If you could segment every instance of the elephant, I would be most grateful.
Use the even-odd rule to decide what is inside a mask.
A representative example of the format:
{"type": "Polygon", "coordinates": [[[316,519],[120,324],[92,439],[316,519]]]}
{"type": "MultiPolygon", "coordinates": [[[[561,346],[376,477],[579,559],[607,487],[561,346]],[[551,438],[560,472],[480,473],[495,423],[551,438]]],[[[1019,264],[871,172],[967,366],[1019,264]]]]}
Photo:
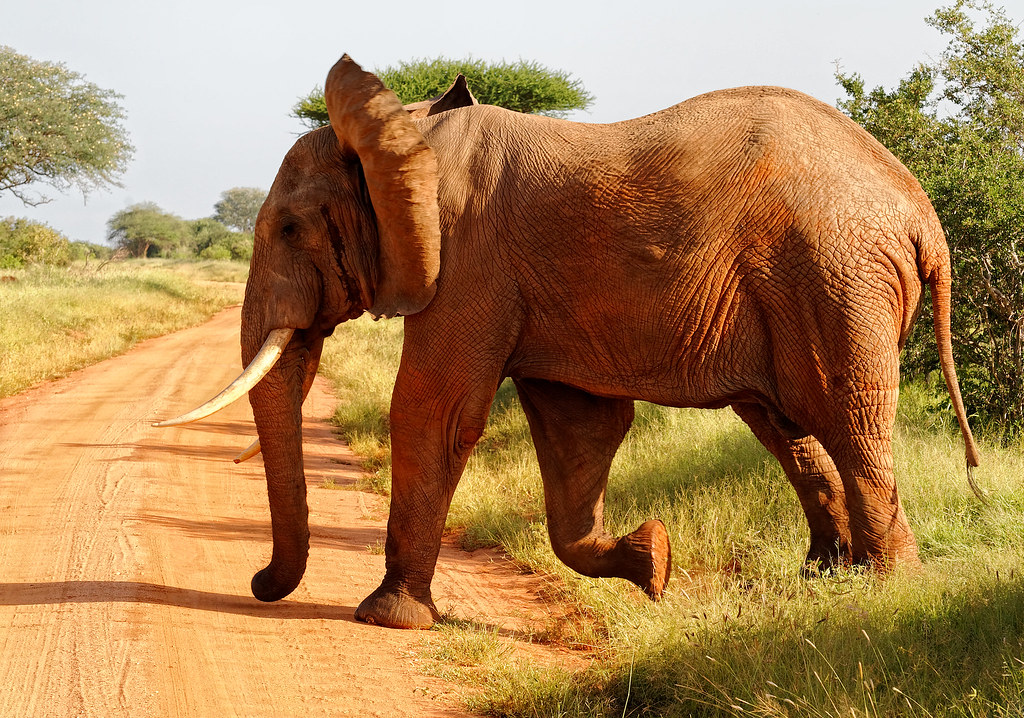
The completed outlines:
{"type": "MultiPolygon", "coordinates": [[[[632,421],[636,400],[674,407],[732,408],[781,465],[798,496],[811,532],[806,565],[828,567],[852,561],[885,570],[896,563],[919,564],[917,545],[896,488],[891,445],[899,386],[899,356],[929,286],[941,367],[972,467],[980,461],[959,390],[951,348],[949,253],[943,229],[920,184],[892,154],[840,111],[794,90],[772,87],[744,87],[711,92],[637,119],[607,124],[580,123],[477,104],[463,81],[433,101],[406,108],[378,79],[345,55],[330,69],[324,89],[331,125],[302,135],[287,153],[259,215],[241,322],[242,360],[249,367],[221,404],[248,392],[264,458],[273,536],[272,558],[251,580],[258,600],[275,601],[295,590],[305,570],[310,536],[301,443],[301,403],[317,369],[322,342],[340,323],[368,312],[376,318],[404,317],[404,344],[390,409],[393,475],[382,584],[356,608],[356,619],[385,626],[423,629],[439,619],[430,587],[449,505],[470,452],[481,437],[496,389],[508,377],[516,386],[538,456],[551,544],[558,558],[581,575],[626,578],[655,600],[671,575],[671,551],[665,525],[653,518],[621,538],[606,532],[602,514],[610,464],[632,421]]],[[[191,414],[192,419],[217,409],[217,401],[191,414]]]]}

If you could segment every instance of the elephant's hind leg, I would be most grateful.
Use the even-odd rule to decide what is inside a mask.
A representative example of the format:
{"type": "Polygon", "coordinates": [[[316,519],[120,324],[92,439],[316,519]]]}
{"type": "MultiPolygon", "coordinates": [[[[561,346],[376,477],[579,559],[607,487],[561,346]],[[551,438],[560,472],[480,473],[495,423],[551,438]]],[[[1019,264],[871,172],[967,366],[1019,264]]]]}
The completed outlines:
{"type": "Polygon", "coordinates": [[[851,560],[850,528],[844,488],[839,472],[821,444],[812,436],[794,439],[785,437],[772,423],[763,407],[753,404],[735,404],[732,408],[750,428],[758,440],[776,457],[796,492],[807,520],[810,532],[810,546],[805,562],[805,571],[820,571],[851,560]]]}
{"type": "MultiPolygon", "coordinates": [[[[852,412],[851,423],[854,429],[828,440],[823,439],[841,474],[846,492],[850,523],[852,558],[854,562],[885,570],[897,563],[908,565],[919,565],[917,544],[905,513],[896,485],[891,441],[892,421],[878,422],[874,431],[855,431],[862,427],[871,426],[871,422],[852,412]]],[[[895,414],[895,391],[892,396],[872,402],[877,406],[891,404],[891,414],[895,414]]]]}
{"type": "Polygon", "coordinates": [[[633,401],[601,398],[562,384],[532,379],[517,379],[516,383],[536,449],[544,485],[549,534],[555,554],[570,568],[586,576],[624,578],[636,584],[653,599],[659,598],[670,576],[671,556],[668,535],[661,520],[648,521],[628,535],[617,538],[605,532],[603,521],[604,498],[611,462],[633,419],[633,401]]]}

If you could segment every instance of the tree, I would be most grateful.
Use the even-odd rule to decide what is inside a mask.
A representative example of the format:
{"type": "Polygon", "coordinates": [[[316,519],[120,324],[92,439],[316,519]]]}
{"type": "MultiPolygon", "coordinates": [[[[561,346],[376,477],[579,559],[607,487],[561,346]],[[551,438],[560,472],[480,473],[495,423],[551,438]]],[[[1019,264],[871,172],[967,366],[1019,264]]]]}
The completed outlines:
{"type": "Polygon", "coordinates": [[[210,218],[202,218],[188,223],[192,237],[191,248],[194,254],[202,259],[227,259],[239,261],[251,259],[253,249],[253,237],[251,233],[233,231],[216,219],[210,218]]]}
{"type": "Polygon", "coordinates": [[[221,199],[214,205],[215,213],[213,218],[225,225],[242,232],[254,233],[257,214],[267,196],[267,191],[258,188],[250,187],[237,187],[221,192],[221,199]]]}
{"type": "MultiPolygon", "coordinates": [[[[446,90],[459,73],[465,75],[471,90],[480,103],[495,105],[520,112],[562,116],[573,110],[586,110],[595,99],[584,88],[581,82],[564,71],[549,69],[535,62],[518,61],[514,63],[502,62],[491,64],[475,59],[453,60],[441,57],[433,60],[416,60],[374,71],[384,84],[395,92],[404,105],[432,98],[446,90]]],[[[292,114],[311,129],[329,124],[322,88],[317,88],[294,106],[292,114]]]]}
{"type": "MultiPolygon", "coordinates": [[[[951,38],[939,61],[918,66],[891,92],[880,87],[868,92],[860,75],[837,73],[837,79],[849,97],[838,106],[887,146],[914,173],[930,197],[948,236],[954,269],[953,325],[958,341],[958,361],[967,407],[984,420],[1014,434],[1024,431],[1024,169],[1024,44],[1018,38],[1018,26],[985,0],[959,0],[951,6],[937,10],[927,22],[951,38]],[[981,28],[974,19],[980,15],[986,22],[981,28]]],[[[913,374],[936,369],[937,353],[928,344],[930,321],[919,322],[908,346],[904,367],[913,374]]]]}
{"type": "Polygon", "coordinates": [[[0,192],[9,191],[27,205],[36,205],[49,200],[42,194],[29,193],[28,186],[38,183],[48,184],[61,191],[76,186],[85,194],[94,189],[117,183],[116,178],[124,172],[133,152],[122,124],[124,113],[118,102],[121,96],[85,81],[83,76],[69,70],[62,64],[37,61],[17,53],[9,47],[0,46],[0,192]]]}
{"type": "Polygon", "coordinates": [[[133,205],[116,213],[108,222],[108,230],[107,239],[117,247],[126,250],[134,257],[139,258],[161,256],[172,256],[183,253],[191,254],[191,239],[192,235],[186,222],[175,215],[164,212],[155,203],[147,202],[133,205]]]}

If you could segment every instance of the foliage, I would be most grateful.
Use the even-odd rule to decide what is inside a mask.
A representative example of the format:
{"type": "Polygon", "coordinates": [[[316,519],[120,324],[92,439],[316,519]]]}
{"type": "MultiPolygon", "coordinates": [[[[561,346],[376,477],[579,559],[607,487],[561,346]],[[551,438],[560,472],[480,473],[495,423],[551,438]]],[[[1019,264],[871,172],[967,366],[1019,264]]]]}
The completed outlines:
{"type": "MultiPolygon", "coordinates": [[[[494,105],[520,112],[562,117],[572,110],[586,110],[595,99],[585,89],[580,81],[564,71],[550,69],[538,63],[525,61],[489,63],[476,59],[453,60],[443,57],[431,60],[415,60],[373,71],[384,84],[395,92],[404,105],[432,98],[444,92],[460,73],[466,76],[470,89],[480,103],[494,105]]],[[[311,129],[328,125],[329,121],[322,89],[315,89],[295,105],[292,113],[311,129]]]]}
{"type": "Polygon", "coordinates": [[[10,47],[0,46],[0,192],[9,191],[26,204],[33,205],[47,201],[47,197],[28,193],[28,186],[37,183],[48,184],[61,191],[76,185],[84,194],[108,184],[116,184],[116,178],[124,172],[133,152],[122,124],[125,113],[118,103],[121,96],[86,81],[83,76],[68,69],[62,64],[37,61],[16,52],[10,47]]]}
{"type": "Polygon", "coordinates": [[[145,202],[133,205],[114,214],[107,223],[108,229],[107,239],[115,246],[129,252],[132,257],[139,258],[163,256],[171,256],[186,243],[189,235],[188,226],[180,217],[164,212],[153,202],[145,202]]]}
{"type": "Polygon", "coordinates": [[[189,247],[190,253],[202,259],[247,261],[251,258],[253,250],[253,237],[251,233],[233,231],[216,219],[212,218],[202,218],[188,223],[191,236],[189,247]]]}
{"type": "Polygon", "coordinates": [[[118,212],[108,221],[108,240],[115,246],[128,252],[132,257],[195,258],[215,260],[228,259],[247,262],[252,256],[253,239],[250,233],[232,231],[215,219],[209,218],[187,221],[164,211],[155,204],[148,202],[134,205],[118,212]]]}
{"type": "Polygon", "coordinates": [[[237,187],[222,192],[221,199],[214,205],[215,213],[213,218],[228,227],[232,227],[241,232],[253,233],[255,229],[256,217],[267,195],[266,191],[258,188],[250,187],[237,187]]]}
{"type": "MultiPolygon", "coordinates": [[[[848,97],[839,107],[879,139],[915,174],[930,197],[948,235],[954,270],[953,325],[957,343],[957,361],[968,409],[996,428],[1013,433],[1024,431],[1024,201],[1024,44],[1018,36],[1018,27],[1004,12],[981,0],[959,0],[952,6],[938,10],[927,22],[951,38],[939,61],[918,66],[891,92],[880,87],[868,92],[859,74],[836,74],[848,97]],[[973,16],[983,14],[986,24],[980,27],[973,16]]],[[[911,374],[923,374],[938,367],[937,355],[930,340],[930,306],[909,342],[904,367],[911,374]]]]}
{"type": "Polygon", "coordinates": [[[0,222],[0,268],[5,269],[19,268],[34,264],[66,265],[72,260],[72,247],[68,239],[61,233],[44,224],[21,218],[9,217],[0,222]]]}
{"type": "MultiPolygon", "coordinates": [[[[1018,484],[1024,469],[1024,447],[985,446],[987,506],[974,499],[963,476],[963,448],[954,422],[934,413],[935,390],[918,383],[903,386],[894,441],[895,466],[906,508],[921,549],[922,569],[886,577],[851,568],[808,579],[799,570],[809,536],[800,506],[780,467],[732,412],[672,409],[637,403],[637,417],[612,467],[605,514],[607,530],[621,535],[654,516],[664,520],[672,541],[673,578],[661,603],[653,604],[624,580],[586,578],[569,571],[553,555],[546,534],[542,484],[524,416],[513,388],[506,383],[499,391],[486,428],[454,496],[446,530],[471,546],[498,545],[518,564],[545,576],[546,593],[559,601],[547,624],[512,640],[559,644],[575,653],[556,671],[520,660],[497,644],[491,626],[447,623],[429,649],[446,676],[460,675],[475,685],[471,707],[488,716],[755,716],[785,718],[875,718],[901,716],[928,718],[1006,717],[1024,715],[1024,590],[1020,577],[1024,552],[1024,502],[1018,484]]],[[[376,441],[375,482],[387,491],[389,389],[399,365],[402,338],[397,322],[370,322],[365,318],[341,324],[325,344],[322,366],[339,394],[338,424],[365,447],[376,441]]]]}

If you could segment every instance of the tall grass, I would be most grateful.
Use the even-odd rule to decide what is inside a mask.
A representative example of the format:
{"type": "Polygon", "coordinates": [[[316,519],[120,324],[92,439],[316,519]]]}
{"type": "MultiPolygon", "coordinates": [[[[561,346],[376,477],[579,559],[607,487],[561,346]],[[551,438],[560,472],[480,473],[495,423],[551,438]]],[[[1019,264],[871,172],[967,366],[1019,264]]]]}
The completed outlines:
{"type": "Polygon", "coordinates": [[[41,381],[53,379],[126,350],[139,341],[200,323],[228,305],[241,301],[247,266],[230,262],[185,263],[162,260],[134,260],[100,267],[95,263],[64,268],[39,266],[21,270],[3,270],[0,293],[0,397],[13,395],[41,381]]]}
{"type": "MultiPolygon", "coordinates": [[[[576,619],[555,624],[534,638],[558,641],[597,656],[587,669],[573,676],[504,658],[484,662],[470,672],[479,687],[472,706],[492,715],[639,716],[1000,716],[1024,716],[1024,584],[1021,580],[1024,539],[1024,447],[984,443],[979,480],[988,493],[987,506],[967,489],[962,444],[944,408],[944,389],[922,384],[904,386],[895,438],[896,472],[908,514],[920,545],[924,569],[884,577],[852,568],[817,578],[801,578],[799,570],[808,539],[802,511],[780,467],[730,411],[673,410],[638,403],[637,418],[612,467],[605,517],[610,529],[622,534],[655,515],[665,520],[673,545],[673,578],[664,600],[654,605],[624,581],[587,579],[568,570],[553,557],[545,532],[542,486],[524,418],[510,384],[496,398],[488,427],[457,490],[447,524],[468,545],[498,545],[529,569],[557,576],[562,599],[577,607],[576,619]]],[[[326,353],[325,366],[341,377],[338,423],[374,451],[377,484],[386,489],[388,475],[386,417],[401,336],[395,323],[372,324],[362,320],[341,326],[326,353]]]]}

